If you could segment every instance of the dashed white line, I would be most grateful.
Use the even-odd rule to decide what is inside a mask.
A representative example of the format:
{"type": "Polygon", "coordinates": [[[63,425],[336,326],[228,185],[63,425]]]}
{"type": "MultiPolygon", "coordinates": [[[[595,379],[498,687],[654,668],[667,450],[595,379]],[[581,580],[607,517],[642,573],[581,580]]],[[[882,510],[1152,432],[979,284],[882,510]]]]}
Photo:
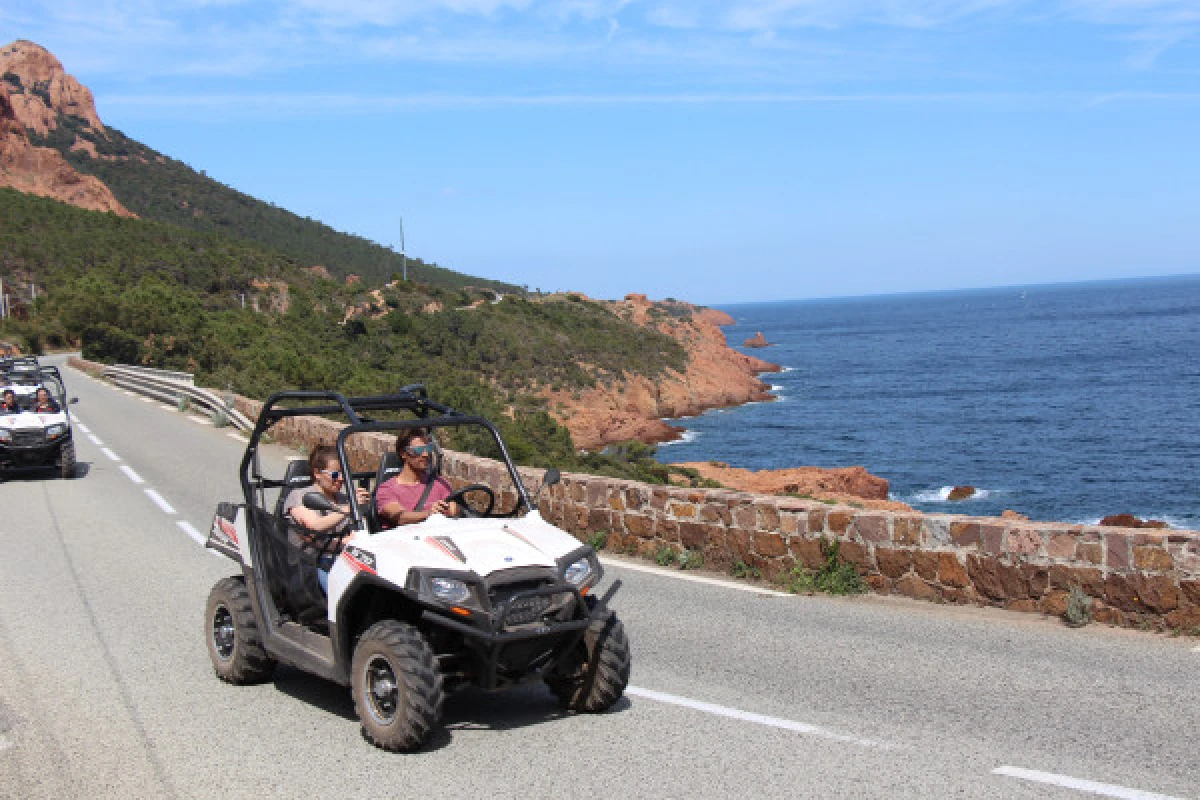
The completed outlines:
{"type": "Polygon", "coordinates": [[[87,434],[90,441],[97,446],[103,446],[103,442],[95,435],[91,433],[87,434]]]}
{"type": "Polygon", "coordinates": [[[228,437],[236,440],[242,442],[246,441],[243,436],[237,433],[231,432],[227,432],[226,434],[228,437]]]}
{"type": "Polygon", "coordinates": [[[1195,646],[1197,647],[1192,648],[1192,652],[1200,653],[1200,646],[1195,646]]]}
{"type": "Polygon", "coordinates": [[[143,492],[165,513],[172,516],[176,514],[175,509],[157,492],[153,489],[147,488],[143,492]]]}
{"type": "Polygon", "coordinates": [[[120,457],[116,454],[110,449],[106,447],[102,447],[101,449],[104,454],[111,460],[115,462],[120,461],[120,457]]]}
{"type": "Polygon", "coordinates": [[[197,529],[188,522],[183,520],[177,520],[176,523],[179,528],[192,539],[202,546],[206,543],[206,537],[201,534],[197,529]]]}
{"type": "Polygon", "coordinates": [[[160,408],[167,411],[176,411],[177,409],[171,406],[164,404],[160,404],[160,408]]]}
{"type": "Polygon", "coordinates": [[[1071,789],[1092,794],[1129,800],[1183,800],[1179,798],[1167,795],[1045,772],[1009,766],[1003,766],[993,770],[994,774],[1071,789]]]}
{"type": "Polygon", "coordinates": [[[136,473],[132,468],[127,465],[122,465],[120,468],[133,483],[138,484],[144,483],[143,478],[136,473]]]}
{"type": "Polygon", "coordinates": [[[122,390],[125,394],[131,397],[137,397],[137,396],[134,392],[127,390],[122,390]]]}
{"type": "Polygon", "coordinates": [[[90,434],[90,429],[80,421],[76,418],[74,421],[75,426],[82,432],[86,434],[90,434]]]}
{"type": "Polygon", "coordinates": [[[718,716],[814,736],[871,748],[889,749],[894,746],[885,742],[839,733],[814,725],[781,718],[773,717],[638,687],[627,686],[625,694],[687,708],[718,716]]]}
{"type": "Polygon", "coordinates": [[[140,398],[142,402],[150,403],[155,402],[152,398],[148,397],[142,397],[140,398]]]}
{"type": "Polygon", "coordinates": [[[212,421],[198,416],[189,415],[189,419],[199,424],[206,425],[211,425],[212,421]]]}

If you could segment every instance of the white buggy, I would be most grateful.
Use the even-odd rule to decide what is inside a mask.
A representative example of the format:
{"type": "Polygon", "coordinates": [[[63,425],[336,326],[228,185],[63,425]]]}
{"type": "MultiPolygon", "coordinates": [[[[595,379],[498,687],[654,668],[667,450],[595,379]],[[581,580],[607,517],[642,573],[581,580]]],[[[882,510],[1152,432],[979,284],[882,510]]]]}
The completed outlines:
{"type": "Polygon", "coordinates": [[[18,410],[8,413],[0,412],[0,473],[7,469],[20,468],[53,467],[64,478],[75,478],[77,466],[68,404],[76,402],[74,398],[68,401],[62,377],[57,368],[41,366],[35,358],[0,359],[0,392],[13,391],[18,410]],[[46,388],[52,402],[53,411],[38,411],[36,405],[36,391],[46,388]]]}
{"type": "MultiPolygon", "coordinates": [[[[567,709],[588,712],[606,711],[622,697],[630,674],[630,652],[623,626],[607,605],[616,585],[602,598],[592,593],[603,572],[594,549],[542,519],[494,426],[486,419],[462,414],[428,399],[422,386],[411,386],[387,396],[348,398],[332,392],[283,392],[265,402],[240,467],[244,503],[220,503],[206,545],[241,564],[241,573],[216,583],[207,602],[204,633],[215,670],[220,679],[237,684],[267,681],[279,661],[350,687],[365,738],[389,751],[413,751],[425,744],[439,725],[444,692],[468,685],[498,690],[532,680],[544,681],[567,709]],[[320,554],[301,546],[282,510],[287,493],[313,483],[306,460],[293,460],[279,477],[263,476],[257,452],[264,435],[279,421],[306,414],[343,416],[348,423],[335,442],[344,475],[372,492],[398,468],[386,456],[374,470],[353,472],[346,450],[347,439],[359,434],[419,428],[470,427],[495,445],[512,484],[497,488],[473,483],[451,496],[465,509],[462,519],[434,515],[424,522],[383,530],[372,503],[361,505],[349,491],[354,532],[330,567],[327,599],[316,578],[320,554]],[[516,502],[503,514],[495,508],[501,492],[516,502]],[[378,413],[405,419],[373,422],[364,415],[378,413]]],[[[330,508],[322,493],[314,490],[304,501],[309,508],[330,508]]],[[[558,471],[549,470],[543,484],[555,483],[558,471]]]]}

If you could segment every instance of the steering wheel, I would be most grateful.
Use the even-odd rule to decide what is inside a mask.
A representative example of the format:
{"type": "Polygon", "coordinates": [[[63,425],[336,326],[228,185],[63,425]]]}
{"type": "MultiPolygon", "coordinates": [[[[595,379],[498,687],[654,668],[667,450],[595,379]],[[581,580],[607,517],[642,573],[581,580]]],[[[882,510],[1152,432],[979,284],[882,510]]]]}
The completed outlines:
{"type": "Polygon", "coordinates": [[[446,502],[455,502],[459,504],[462,516],[469,517],[486,517],[490,515],[496,503],[496,494],[489,486],[482,484],[471,484],[454,492],[446,498],[446,502]],[[477,511],[465,502],[465,495],[474,492],[484,492],[488,498],[486,508],[481,511],[477,511]]]}

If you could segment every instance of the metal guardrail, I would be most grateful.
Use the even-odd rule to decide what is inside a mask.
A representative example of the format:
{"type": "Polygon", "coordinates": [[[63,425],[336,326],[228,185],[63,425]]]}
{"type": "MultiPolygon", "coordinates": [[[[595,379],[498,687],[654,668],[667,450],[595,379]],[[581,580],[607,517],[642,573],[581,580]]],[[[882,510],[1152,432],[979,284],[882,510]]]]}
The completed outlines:
{"type": "Polygon", "coordinates": [[[239,430],[246,431],[253,429],[253,422],[235,409],[227,406],[223,398],[211,391],[194,387],[194,378],[191,374],[127,365],[104,366],[103,375],[119,387],[171,404],[178,404],[183,397],[199,410],[206,411],[211,415],[219,411],[225,414],[230,424],[239,430]]]}

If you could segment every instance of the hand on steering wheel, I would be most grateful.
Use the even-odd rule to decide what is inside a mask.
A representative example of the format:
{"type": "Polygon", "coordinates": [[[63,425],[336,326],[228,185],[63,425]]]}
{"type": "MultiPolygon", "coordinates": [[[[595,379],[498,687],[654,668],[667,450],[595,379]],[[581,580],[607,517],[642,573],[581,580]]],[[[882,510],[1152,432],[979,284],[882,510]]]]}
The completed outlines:
{"type": "Polygon", "coordinates": [[[447,503],[454,502],[458,504],[462,515],[466,517],[486,517],[490,515],[496,504],[496,494],[489,486],[482,484],[472,484],[459,489],[444,499],[447,503]],[[484,492],[488,498],[486,507],[482,511],[478,511],[465,501],[465,495],[475,492],[484,492]]]}

